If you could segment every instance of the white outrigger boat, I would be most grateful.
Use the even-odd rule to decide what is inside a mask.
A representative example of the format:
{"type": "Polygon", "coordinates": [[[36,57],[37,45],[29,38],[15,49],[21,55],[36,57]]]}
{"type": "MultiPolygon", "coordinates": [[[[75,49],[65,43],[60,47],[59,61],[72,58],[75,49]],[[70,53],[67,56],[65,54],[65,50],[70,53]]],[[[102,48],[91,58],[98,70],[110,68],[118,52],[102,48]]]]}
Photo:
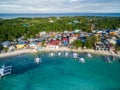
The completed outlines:
{"type": "Polygon", "coordinates": [[[50,56],[54,56],[54,53],[52,52],[51,51],[50,56]]]}
{"type": "Polygon", "coordinates": [[[63,54],[60,52],[58,52],[58,56],[61,56],[63,54]]]}
{"type": "Polygon", "coordinates": [[[87,57],[92,58],[92,55],[89,53],[87,53],[87,57]]]}
{"type": "Polygon", "coordinates": [[[78,58],[78,54],[77,53],[73,53],[73,58],[78,58]]]}
{"type": "Polygon", "coordinates": [[[42,59],[38,57],[36,58],[35,59],[35,63],[38,64],[43,61],[40,60],[42,59]]]}
{"type": "Polygon", "coordinates": [[[68,52],[65,52],[65,56],[68,57],[69,56],[68,52]]]}
{"type": "Polygon", "coordinates": [[[85,59],[83,58],[79,58],[79,62],[84,63],[85,63],[85,59]]]}
{"type": "Polygon", "coordinates": [[[10,74],[11,74],[12,69],[12,65],[8,66],[3,65],[0,69],[0,79],[4,76],[10,74]]]}
{"type": "Polygon", "coordinates": [[[107,56],[106,55],[104,60],[108,63],[111,63],[111,61],[109,57],[107,56]]]}

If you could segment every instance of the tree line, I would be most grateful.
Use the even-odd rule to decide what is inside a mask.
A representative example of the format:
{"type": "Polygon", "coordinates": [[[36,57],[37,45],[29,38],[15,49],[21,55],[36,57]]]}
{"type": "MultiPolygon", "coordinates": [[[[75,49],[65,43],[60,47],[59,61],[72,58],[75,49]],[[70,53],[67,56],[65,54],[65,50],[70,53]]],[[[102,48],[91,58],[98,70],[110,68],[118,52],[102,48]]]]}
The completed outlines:
{"type": "Polygon", "coordinates": [[[41,31],[51,32],[56,31],[63,32],[65,30],[72,31],[76,29],[79,29],[87,32],[91,32],[91,27],[93,27],[93,29],[97,30],[114,29],[115,29],[120,27],[120,18],[118,17],[101,17],[81,16],[66,17],[68,16],[64,17],[54,17],[38,18],[23,18],[7,19],[0,19],[0,42],[7,40],[13,41],[15,39],[24,35],[25,37],[25,34],[27,38],[37,37],[35,36],[41,31]]]}

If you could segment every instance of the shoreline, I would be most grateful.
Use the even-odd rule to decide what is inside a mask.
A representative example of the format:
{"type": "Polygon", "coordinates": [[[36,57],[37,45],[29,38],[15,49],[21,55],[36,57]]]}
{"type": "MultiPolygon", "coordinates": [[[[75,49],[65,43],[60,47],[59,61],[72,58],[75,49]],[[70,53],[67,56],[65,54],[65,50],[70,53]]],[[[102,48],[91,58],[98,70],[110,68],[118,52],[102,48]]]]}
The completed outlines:
{"type": "Polygon", "coordinates": [[[13,56],[14,56],[26,53],[37,53],[37,51],[36,50],[28,49],[23,49],[19,50],[16,50],[11,52],[3,53],[0,54],[0,58],[8,57],[13,56]]]}
{"type": "Polygon", "coordinates": [[[71,52],[69,51],[80,53],[89,53],[99,55],[106,55],[107,56],[112,55],[116,57],[120,57],[120,52],[117,53],[119,54],[116,54],[112,52],[99,50],[96,51],[92,49],[71,49],[64,47],[55,49],[46,48],[42,48],[42,49],[38,51],[34,49],[26,49],[16,50],[11,52],[3,53],[0,54],[0,58],[2,58],[12,56],[18,55],[26,53],[31,53],[44,52],[57,52],[62,51],[60,52],[64,51],[71,52]]]}
{"type": "Polygon", "coordinates": [[[40,51],[45,52],[52,52],[52,51],[56,52],[60,51],[64,51],[71,52],[69,51],[80,53],[89,53],[99,55],[104,55],[108,56],[112,55],[116,57],[120,57],[120,52],[117,53],[119,54],[117,54],[113,52],[106,51],[98,50],[97,51],[92,49],[74,49],[64,48],[54,49],[50,49],[44,48],[46,49],[40,51]]]}

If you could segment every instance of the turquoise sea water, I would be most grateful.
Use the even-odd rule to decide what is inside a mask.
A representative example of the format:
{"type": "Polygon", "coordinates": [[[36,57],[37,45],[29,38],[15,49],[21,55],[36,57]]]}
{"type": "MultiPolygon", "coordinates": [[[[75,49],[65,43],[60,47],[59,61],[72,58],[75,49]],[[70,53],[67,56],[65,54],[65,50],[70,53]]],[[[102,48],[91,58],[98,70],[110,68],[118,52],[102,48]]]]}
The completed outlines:
{"type": "Polygon", "coordinates": [[[70,57],[60,57],[56,56],[52,57],[49,56],[49,53],[46,53],[42,54],[37,55],[42,58],[42,62],[39,64],[35,64],[34,62],[34,58],[38,56],[35,54],[25,54],[12,57],[4,58],[0,58],[0,66],[4,64],[7,65],[12,65],[13,67],[12,74],[4,77],[0,81],[0,90],[120,90],[120,63],[117,61],[120,59],[117,59],[111,63],[110,64],[106,63],[103,61],[103,57],[101,56],[94,55],[94,57],[90,58],[86,58],[85,56],[86,63],[81,63],[74,59],[70,57]]]}
{"type": "Polygon", "coordinates": [[[19,18],[22,17],[20,18],[25,18],[25,17],[29,18],[38,17],[51,17],[56,16],[54,17],[68,16],[96,16],[109,17],[120,17],[120,13],[37,13],[39,14],[33,13],[0,13],[0,18],[5,19],[19,18]]]}

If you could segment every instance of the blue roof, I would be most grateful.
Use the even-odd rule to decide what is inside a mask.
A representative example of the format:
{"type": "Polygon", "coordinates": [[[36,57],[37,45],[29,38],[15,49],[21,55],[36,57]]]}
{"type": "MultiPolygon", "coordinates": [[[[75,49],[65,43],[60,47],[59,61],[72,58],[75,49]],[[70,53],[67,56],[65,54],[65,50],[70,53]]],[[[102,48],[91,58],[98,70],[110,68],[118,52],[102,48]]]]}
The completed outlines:
{"type": "Polygon", "coordinates": [[[37,42],[32,42],[29,44],[33,44],[37,45],[37,42]]]}
{"type": "Polygon", "coordinates": [[[9,45],[11,43],[9,41],[6,41],[2,42],[2,45],[9,45]]]}
{"type": "Polygon", "coordinates": [[[111,30],[106,30],[107,33],[111,32],[109,31],[111,30]]]}
{"type": "Polygon", "coordinates": [[[85,39],[80,40],[84,43],[85,41],[86,43],[86,39],[85,39]]]}
{"type": "Polygon", "coordinates": [[[18,44],[27,44],[24,42],[18,42],[18,44]]]}
{"type": "Polygon", "coordinates": [[[115,41],[118,42],[116,43],[120,44],[120,39],[115,41]]]}

